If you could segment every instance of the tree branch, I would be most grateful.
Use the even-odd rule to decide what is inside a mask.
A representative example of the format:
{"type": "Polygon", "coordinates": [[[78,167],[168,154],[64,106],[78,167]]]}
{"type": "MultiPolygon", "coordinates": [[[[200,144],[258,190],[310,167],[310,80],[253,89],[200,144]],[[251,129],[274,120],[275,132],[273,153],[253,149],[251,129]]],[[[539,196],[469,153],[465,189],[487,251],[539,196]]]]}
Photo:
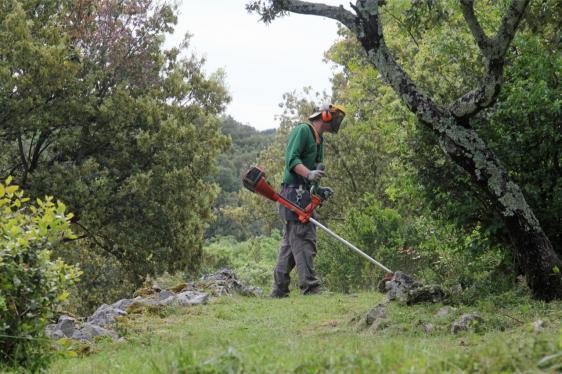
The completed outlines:
{"type": "Polygon", "coordinates": [[[485,75],[481,86],[469,92],[458,99],[448,107],[455,117],[462,118],[473,115],[479,111],[492,105],[495,101],[500,91],[503,84],[503,70],[505,63],[505,55],[509,46],[515,35],[518,26],[523,16],[525,10],[530,0],[513,0],[502,20],[501,24],[495,37],[491,40],[487,38],[475,17],[472,4],[473,0],[462,0],[461,4],[465,18],[473,35],[485,58],[486,67],[485,71],[485,75]]]}
{"type": "Polygon", "coordinates": [[[338,6],[330,6],[325,4],[296,0],[273,0],[273,4],[287,11],[299,14],[322,16],[336,20],[340,22],[351,30],[355,30],[355,16],[350,12],[344,9],[342,5],[338,6]]]}
{"type": "Polygon", "coordinates": [[[21,185],[24,186],[26,185],[27,177],[29,169],[29,165],[25,155],[25,152],[23,146],[22,135],[20,134],[17,139],[18,143],[18,147],[20,155],[21,162],[23,166],[23,171],[22,176],[21,185]]]}
{"type": "Polygon", "coordinates": [[[367,53],[367,57],[370,63],[374,65],[387,83],[391,85],[402,101],[408,108],[412,112],[424,123],[435,123],[434,119],[445,111],[426,95],[422,93],[414,82],[395,59],[385,43],[382,24],[380,17],[379,0],[358,0],[355,6],[351,5],[357,14],[357,29],[356,34],[358,39],[367,53]]]}
{"type": "Polygon", "coordinates": [[[484,56],[488,57],[490,53],[491,42],[485,33],[477,19],[475,13],[474,14],[473,0],[461,0],[460,3],[465,21],[466,21],[473,36],[476,42],[484,56]]]}
{"type": "Polygon", "coordinates": [[[525,10],[531,0],[513,0],[510,5],[506,13],[502,19],[502,21],[497,33],[494,38],[493,43],[493,54],[499,56],[504,57],[510,44],[514,37],[517,29],[523,17],[525,10]]]}
{"type": "MultiPolygon", "coordinates": [[[[97,239],[95,234],[90,231],[86,227],[76,220],[72,222],[80,227],[84,231],[86,235],[81,235],[80,238],[88,238],[92,240],[98,247],[115,257],[118,261],[122,262],[127,260],[124,255],[120,252],[113,249],[111,243],[109,245],[105,245],[97,239]]],[[[110,242],[107,238],[103,237],[104,236],[98,235],[107,241],[110,242]]]]}
{"type": "Polygon", "coordinates": [[[399,26],[404,28],[409,35],[412,40],[416,46],[417,47],[419,48],[419,46],[418,42],[415,37],[411,31],[412,30],[403,23],[400,19],[391,12],[385,12],[385,14],[387,14],[398,23],[399,26]]]}

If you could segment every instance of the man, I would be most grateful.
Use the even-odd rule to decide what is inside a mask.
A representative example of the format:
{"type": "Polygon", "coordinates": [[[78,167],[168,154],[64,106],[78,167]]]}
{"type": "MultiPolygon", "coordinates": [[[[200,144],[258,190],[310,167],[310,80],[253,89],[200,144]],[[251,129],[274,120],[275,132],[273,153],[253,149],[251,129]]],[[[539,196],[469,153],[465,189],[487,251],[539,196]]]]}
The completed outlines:
{"type": "MultiPolygon", "coordinates": [[[[290,133],[285,155],[285,165],[281,195],[304,209],[310,202],[310,191],[312,187],[317,188],[321,178],[325,176],[325,172],[316,167],[323,161],[323,134],[327,132],[336,134],[345,116],[345,111],[342,106],[331,104],[326,104],[317,109],[309,118],[310,123],[300,123],[290,133]]],[[[303,294],[314,294],[319,292],[320,284],[315,275],[313,261],[316,254],[316,233],[315,226],[309,222],[304,224],[299,221],[295,213],[280,205],[280,216],[285,223],[283,236],[274,273],[274,284],[271,296],[279,298],[289,296],[290,271],[296,267],[300,289],[303,294]]]]}

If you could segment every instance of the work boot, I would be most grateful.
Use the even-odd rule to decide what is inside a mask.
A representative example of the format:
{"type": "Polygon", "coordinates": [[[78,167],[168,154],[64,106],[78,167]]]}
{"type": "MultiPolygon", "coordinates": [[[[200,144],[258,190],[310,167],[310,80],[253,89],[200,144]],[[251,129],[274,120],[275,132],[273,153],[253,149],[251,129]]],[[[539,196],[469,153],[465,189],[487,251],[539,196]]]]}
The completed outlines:
{"type": "Polygon", "coordinates": [[[316,286],[312,288],[310,288],[308,289],[303,292],[303,295],[320,295],[325,293],[325,290],[320,286],[316,286]]]}
{"type": "Polygon", "coordinates": [[[274,289],[270,294],[269,297],[272,298],[284,298],[289,297],[289,293],[287,292],[282,292],[278,290],[274,289]]]}

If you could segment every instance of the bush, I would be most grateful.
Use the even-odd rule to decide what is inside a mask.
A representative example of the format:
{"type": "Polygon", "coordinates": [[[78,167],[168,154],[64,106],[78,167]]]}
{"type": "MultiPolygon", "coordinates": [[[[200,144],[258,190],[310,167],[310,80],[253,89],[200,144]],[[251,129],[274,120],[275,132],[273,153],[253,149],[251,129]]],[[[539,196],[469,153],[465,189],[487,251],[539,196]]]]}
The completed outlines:
{"type": "MultiPolygon", "coordinates": [[[[470,230],[461,230],[450,224],[423,216],[415,218],[404,218],[396,210],[384,207],[375,199],[366,197],[362,208],[350,210],[343,225],[334,229],[368,254],[394,271],[399,270],[408,273],[425,282],[434,283],[447,287],[460,284],[463,288],[462,302],[471,302],[479,297],[505,291],[514,285],[512,262],[506,250],[492,243],[488,236],[478,226],[470,230]]],[[[317,264],[319,274],[328,288],[335,291],[349,291],[367,288],[374,289],[384,272],[337,242],[324,235],[319,241],[319,254],[317,264]]]]}
{"type": "Polygon", "coordinates": [[[0,183],[0,360],[14,367],[21,366],[34,372],[47,365],[49,343],[44,334],[46,322],[52,317],[54,308],[69,296],[65,289],[74,282],[79,275],[78,269],[59,260],[52,261],[51,256],[52,252],[64,238],[74,239],[70,226],[71,214],[65,215],[65,205],[59,201],[55,203],[50,196],[43,201],[37,199],[36,205],[30,204],[18,187],[10,184],[12,179],[8,177],[5,184],[0,183]]]}
{"type": "Polygon", "coordinates": [[[137,287],[134,276],[129,272],[123,269],[123,265],[114,257],[106,254],[105,255],[95,248],[88,241],[81,241],[75,245],[62,247],[56,252],[66,263],[75,264],[80,264],[81,276],[79,281],[75,283],[73,287],[69,288],[70,295],[65,310],[74,314],[83,316],[89,315],[103,303],[111,303],[120,299],[130,297],[137,287]]]}
{"type": "Polygon", "coordinates": [[[271,236],[261,236],[255,237],[243,242],[238,242],[232,237],[220,237],[216,238],[203,248],[204,255],[202,272],[210,272],[225,267],[232,269],[243,283],[261,287],[267,287],[271,285],[272,281],[272,276],[281,237],[279,232],[274,230],[271,236]]]}

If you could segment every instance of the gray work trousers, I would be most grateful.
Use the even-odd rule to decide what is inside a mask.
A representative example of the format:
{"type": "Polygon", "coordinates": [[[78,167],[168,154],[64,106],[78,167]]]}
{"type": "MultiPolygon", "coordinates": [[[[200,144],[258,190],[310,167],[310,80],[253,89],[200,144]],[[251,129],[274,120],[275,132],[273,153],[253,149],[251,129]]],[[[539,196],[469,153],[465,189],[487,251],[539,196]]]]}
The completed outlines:
{"type": "Polygon", "coordinates": [[[311,223],[304,224],[300,222],[288,221],[285,224],[284,233],[280,248],[274,273],[274,285],[272,295],[279,297],[289,294],[290,274],[291,270],[296,267],[299,280],[299,287],[302,293],[307,294],[316,292],[320,284],[315,275],[313,261],[316,254],[316,227],[311,223]]]}

